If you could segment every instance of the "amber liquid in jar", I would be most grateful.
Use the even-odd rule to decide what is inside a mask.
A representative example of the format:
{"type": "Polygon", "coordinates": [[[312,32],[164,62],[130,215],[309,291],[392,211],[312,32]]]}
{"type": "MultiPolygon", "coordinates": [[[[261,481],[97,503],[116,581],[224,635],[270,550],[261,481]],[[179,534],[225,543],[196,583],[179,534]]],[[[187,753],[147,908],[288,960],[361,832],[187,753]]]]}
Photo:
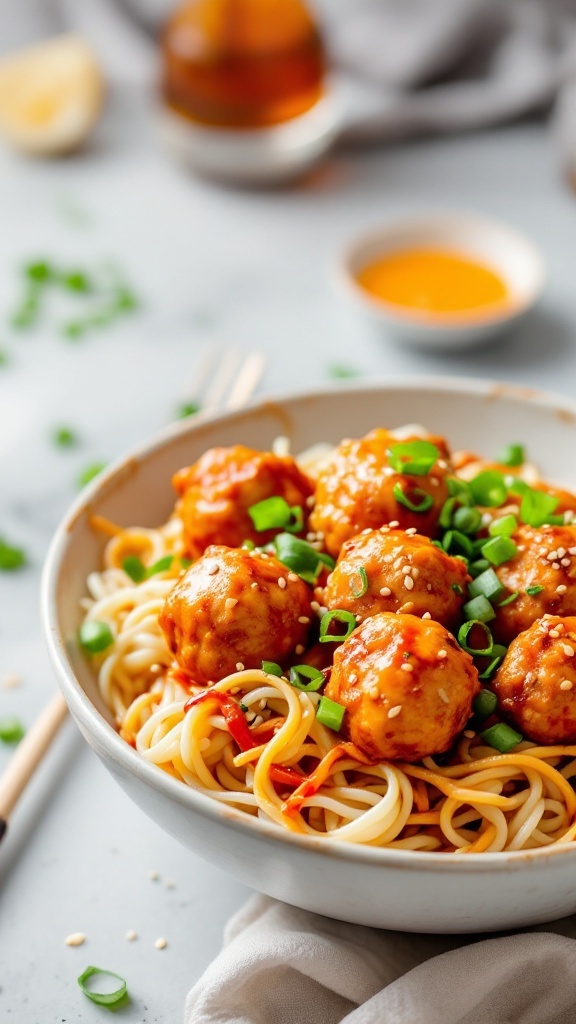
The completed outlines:
{"type": "Polygon", "coordinates": [[[276,125],[303,114],[319,100],[323,92],[324,56],[321,40],[312,18],[300,0],[192,0],[177,10],[165,28],[162,41],[163,61],[162,91],[165,102],[177,113],[196,123],[231,129],[253,129],[276,125]]]}

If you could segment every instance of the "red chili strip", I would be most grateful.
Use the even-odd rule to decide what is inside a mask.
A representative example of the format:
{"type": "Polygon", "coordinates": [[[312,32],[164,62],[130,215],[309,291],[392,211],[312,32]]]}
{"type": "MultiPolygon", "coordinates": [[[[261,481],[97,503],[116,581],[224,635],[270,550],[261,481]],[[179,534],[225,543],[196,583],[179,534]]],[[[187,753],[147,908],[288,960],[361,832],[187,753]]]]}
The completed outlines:
{"type": "Polygon", "coordinates": [[[271,764],[269,772],[271,780],[287,786],[291,788],[299,786],[304,781],[305,777],[296,769],[275,764],[271,764]]]}
{"type": "Polygon", "coordinates": [[[290,815],[299,812],[305,799],[315,794],[326,780],[334,763],[343,756],[350,756],[364,764],[375,763],[370,759],[351,742],[343,742],[331,749],[319,763],[312,773],[305,778],[300,786],[287,798],[282,807],[282,811],[290,815]]]}
{"type": "Polygon", "coordinates": [[[242,752],[258,745],[254,740],[248,727],[244,714],[238,704],[229,694],[211,689],[188,699],[184,706],[185,715],[189,709],[198,704],[211,700],[218,704],[225,719],[228,730],[242,752]]]}

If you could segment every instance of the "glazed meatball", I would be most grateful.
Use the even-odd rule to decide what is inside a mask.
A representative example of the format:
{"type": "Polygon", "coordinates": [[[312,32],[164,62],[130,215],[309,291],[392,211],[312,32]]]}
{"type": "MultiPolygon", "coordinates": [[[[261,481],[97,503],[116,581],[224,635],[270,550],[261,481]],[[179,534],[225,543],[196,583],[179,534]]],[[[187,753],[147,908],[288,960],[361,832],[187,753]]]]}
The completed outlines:
{"type": "MultiPolygon", "coordinates": [[[[438,515],[448,495],[446,479],[449,467],[446,459],[441,457],[426,476],[417,476],[398,473],[390,466],[387,451],[399,441],[386,430],[375,430],[360,440],[347,440],[342,442],[319,474],[314,507],[310,517],[310,525],[323,541],[328,552],[336,558],[343,543],[366,528],[374,529],[395,521],[402,529],[416,528],[420,534],[432,536],[436,533],[438,515]],[[393,490],[398,484],[407,499],[417,505],[431,498],[431,506],[422,512],[414,512],[397,500],[393,490]]],[[[429,438],[434,443],[441,439],[429,438]]]]}
{"type": "Polygon", "coordinates": [[[576,743],[576,617],[547,616],[535,622],[512,642],[493,683],[501,709],[526,737],[540,744],[576,743]]]}
{"type": "Polygon", "coordinates": [[[302,580],[274,558],[262,553],[213,545],[178,581],[168,596],[159,619],[170,650],[178,663],[198,685],[214,682],[235,671],[239,663],[246,668],[260,668],[262,660],[282,662],[293,649],[305,645],[311,616],[309,588],[302,580]]]}
{"type": "Polygon", "coordinates": [[[519,551],[514,557],[497,568],[497,575],[510,593],[518,592],[518,596],[510,604],[500,607],[496,604],[496,620],[490,624],[493,633],[500,642],[508,643],[545,614],[576,615],[576,526],[544,526],[539,528],[521,526],[512,534],[519,551]],[[540,591],[530,594],[526,590],[542,586],[540,591]]]}
{"type": "Polygon", "coordinates": [[[429,538],[417,534],[411,535],[401,530],[384,527],[379,530],[365,531],[345,543],[324,591],[322,603],[329,609],[343,609],[353,612],[359,622],[379,612],[404,612],[421,617],[425,614],[450,628],[458,624],[460,610],[465,598],[466,583],[469,578],[464,562],[447,554],[434,545],[429,538]]]}
{"type": "Polygon", "coordinates": [[[459,647],[454,638],[440,623],[404,614],[381,613],[365,620],[335,652],[333,669],[326,690],[327,696],[346,707],[344,727],[352,741],[368,755],[380,760],[404,760],[413,762],[425,756],[443,752],[449,748],[470,717],[472,702],[480,687],[477,671],[470,656],[459,647]]]}
{"type": "Polygon", "coordinates": [[[308,499],[312,494],[312,485],[290,456],[280,457],[270,452],[259,452],[240,445],[231,447],[210,449],[193,465],[179,471],[173,478],[173,483],[180,498],[175,511],[183,521],[186,552],[189,557],[198,557],[211,543],[237,547],[248,539],[260,545],[269,542],[279,530],[256,531],[247,510],[253,505],[272,496],[282,497],[290,507],[299,506],[306,517],[308,499]]]}

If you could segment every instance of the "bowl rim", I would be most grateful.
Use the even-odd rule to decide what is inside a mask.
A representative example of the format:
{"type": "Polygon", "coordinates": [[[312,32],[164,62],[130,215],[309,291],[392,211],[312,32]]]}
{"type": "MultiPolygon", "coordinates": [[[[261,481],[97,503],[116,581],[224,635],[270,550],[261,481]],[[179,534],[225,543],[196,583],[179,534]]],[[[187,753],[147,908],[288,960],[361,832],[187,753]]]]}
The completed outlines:
{"type": "Polygon", "coordinates": [[[60,567],[76,523],[102,492],[107,492],[115,482],[121,482],[127,465],[144,459],[184,434],[194,434],[198,428],[241,419],[259,410],[320,396],[338,395],[345,391],[358,394],[423,389],[431,391],[479,395],[489,400],[504,398],[549,409],[560,418],[576,423],[576,400],[560,394],[483,378],[428,376],[402,377],[386,381],[352,381],[260,397],[237,411],[197,413],[192,422],[182,421],[171,424],[125,455],[118,458],[79,494],[56,528],[43,567],[40,597],[42,629],[58,684],[81,729],[92,736],[96,750],[101,750],[127,774],[133,774],[167,800],[213,821],[225,824],[233,829],[282,846],[287,845],[305,852],[319,853],[348,864],[442,873],[447,871],[465,873],[507,871],[530,867],[553,858],[576,857],[576,844],[560,844],[536,849],[491,853],[445,853],[381,848],[293,833],[217,801],[174,778],[140,756],[99,712],[87,695],[76,677],[66,653],[66,643],[59,625],[57,594],[60,567]]]}
{"type": "MultiPolygon", "coordinates": [[[[357,302],[378,315],[383,321],[405,327],[409,325],[431,333],[437,330],[473,330],[511,322],[520,317],[538,301],[545,287],[547,278],[546,264],[541,249],[527,236],[505,222],[466,211],[453,210],[442,213],[424,213],[420,216],[412,215],[402,219],[390,221],[357,236],[345,244],[333,266],[333,276],[337,286],[357,302]],[[431,313],[403,306],[373,295],[360,285],[352,268],[355,257],[365,248],[377,246],[380,241],[384,250],[386,240],[397,234],[418,229],[422,232],[440,230],[448,225],[452,225],[471,235],[478,231],[488,231],[494,234],[507,235],[511,242],[526,251],[533,266],[533,281],[527,295],[465,311],[431,313]]],[[[401,241],[396,249],[403,248],[401,241]]]]}

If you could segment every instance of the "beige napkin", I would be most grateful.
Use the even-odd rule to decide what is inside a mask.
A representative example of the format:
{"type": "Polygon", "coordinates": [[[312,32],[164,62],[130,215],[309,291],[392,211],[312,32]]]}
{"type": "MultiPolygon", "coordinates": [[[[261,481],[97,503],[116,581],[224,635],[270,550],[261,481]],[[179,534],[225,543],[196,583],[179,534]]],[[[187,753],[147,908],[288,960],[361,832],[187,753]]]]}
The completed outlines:
{"type": "Polygon", "coordinates": [[[558,934],[537,931],[481,940],[468,936],[431,936],[379,931],[328,919],[257,895],[227,925],[224,948],[188,995],[184,1024],[408,1024],[576,1024],[576,940],[558,934]]]}

